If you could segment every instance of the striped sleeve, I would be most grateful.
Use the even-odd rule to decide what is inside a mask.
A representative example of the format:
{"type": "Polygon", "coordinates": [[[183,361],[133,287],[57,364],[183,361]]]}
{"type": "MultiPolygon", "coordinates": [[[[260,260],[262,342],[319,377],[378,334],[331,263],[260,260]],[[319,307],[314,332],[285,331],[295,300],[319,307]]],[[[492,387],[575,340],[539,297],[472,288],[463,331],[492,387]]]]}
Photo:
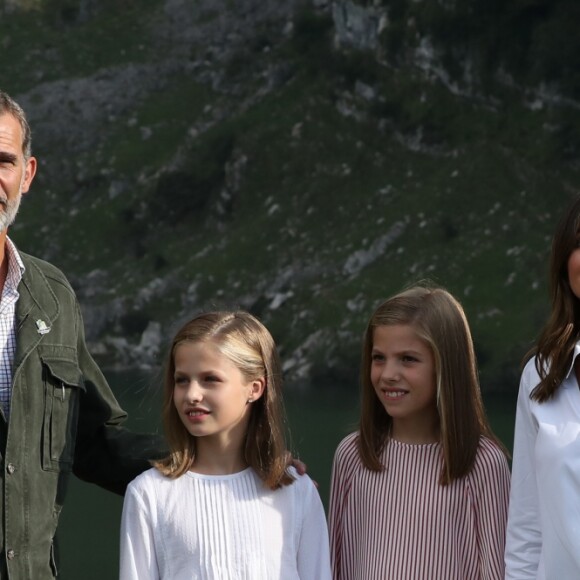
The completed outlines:
{"type": "Polygon", "coordinates": [[[509,467],[504,453],[492,442],[488,439],[482,437],[475,463],[469,478],[473,493],[477,540],[479,546],[480,566],[480,579],[485,580],[503,580],[505,575],[504,555],[510,480],[509,467]]]}
{"type": "Polygon", "coordinates": [[[338,446],[335,455],[332,468],[329,515],[330,554],[334,580],[340,580],[345,578],[342,569],[341,560],[343,552],[343,542],[349,539],[344,533],[343,518],[348,500],[353,477],[357,467],[360,463],[357,442],[357,433],[352,433],[342,440],[338,446]]]}

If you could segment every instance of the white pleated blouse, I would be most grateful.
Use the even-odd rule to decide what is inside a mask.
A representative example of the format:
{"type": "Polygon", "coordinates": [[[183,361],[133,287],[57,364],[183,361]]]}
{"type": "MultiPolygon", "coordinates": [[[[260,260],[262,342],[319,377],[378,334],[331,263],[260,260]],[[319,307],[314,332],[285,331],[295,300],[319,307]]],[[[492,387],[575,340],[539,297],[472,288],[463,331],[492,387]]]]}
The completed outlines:
{"type": "Polygon", "coordinates": [[[176,479],[168,479],[152,468],[138,477],[129,485],[124,501],[121,530],[120,580],[331,580],[327,527],[322,504],[317,490],[308,476],[296,476],[296,482],[274,491],[267,489],[252,468],[232,475],[209,476],[189,472],[176,479]]]}

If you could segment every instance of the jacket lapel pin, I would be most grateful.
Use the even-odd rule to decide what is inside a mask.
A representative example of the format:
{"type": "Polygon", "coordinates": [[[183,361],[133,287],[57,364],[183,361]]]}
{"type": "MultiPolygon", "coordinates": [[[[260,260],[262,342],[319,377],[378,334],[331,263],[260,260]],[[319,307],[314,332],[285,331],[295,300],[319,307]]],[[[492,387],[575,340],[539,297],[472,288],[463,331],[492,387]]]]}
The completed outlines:
{"type": "Polygon", "coordinates": [[[36,322],[37,332],[41,335],[43,335],[49,333],[51,329],[42,319],[37,319],[36,322]]]}

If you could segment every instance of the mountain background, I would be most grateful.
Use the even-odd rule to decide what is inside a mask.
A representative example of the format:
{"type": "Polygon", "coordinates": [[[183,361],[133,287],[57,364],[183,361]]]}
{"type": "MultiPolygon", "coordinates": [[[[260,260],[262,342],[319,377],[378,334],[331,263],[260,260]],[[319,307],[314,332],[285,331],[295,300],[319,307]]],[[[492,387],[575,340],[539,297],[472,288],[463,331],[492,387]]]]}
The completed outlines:
{"type": "Polygon", "coordinates": [[[580,5],[573,0],[335,0],[285,1],[263,0],[0,0],[0,87],[17,99],[28,113],[40,170],[11,233],[20,248],[53,262],[67,273],[81,300],[91,350],[104,368],[158,368],[175,326],[203,308],[244,307],[260,317],[278,340],[289,384],[355,384],[361,335],[374,306],[406,285],[427,278],[450,289],[464,305],[472,327],[484,390],[515,390],[520,360],[535,338],[548,311],[547,264],[550,239],[563,208],[578,192],[580,137],[580,5]]]}
{"type": "MultiPolygon", "coordinates": [[[[22,249],[51,261],[66,272],[80,297],[91,350],[104,368],[136,431],[158,428],[158,389],[149,389],[175,326],[203,308],[242,307],[254,312],[267,324],[279,344],[290,391],[285,398],[296,449],[327,499],[332,453],[356,417],[356,387],[361,336],[374,306],[409,283],[428,278],[450,289],[464,305],[472,327],[490,420],[507,447],[512,442],[514,402],[520,359],[532,344],[548,312],[547,269],[550,241],[559,215],[580,189],[580,4],[575,0],[0,0],[0,87],[21,102],[31,121],[38,174],[10,234],[22,249]]],[[[59,527],[63,579],[116,578],[121,498],[72,479],[59,527]]]]}

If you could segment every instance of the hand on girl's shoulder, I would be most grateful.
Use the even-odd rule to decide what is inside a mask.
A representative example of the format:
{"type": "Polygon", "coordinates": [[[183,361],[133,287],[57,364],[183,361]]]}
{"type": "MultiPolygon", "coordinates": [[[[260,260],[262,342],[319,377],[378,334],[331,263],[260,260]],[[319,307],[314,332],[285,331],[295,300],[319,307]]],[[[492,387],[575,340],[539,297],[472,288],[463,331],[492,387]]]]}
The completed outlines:
{"type": "Polygon", "coordinates": [[[298,485],[298,487],[305,489],[309,487],[312,487],[318,491],[318,487],[315,481],[306,473],[301,473],[292,465],[288,467],[288,471],[294,479],[291,485],[298,485]]]}
{"type": "Polygon", "coordinates": [[[293,456],[287,451],[287,464],[295,469],[299,475],[304,475],[307,471],[307,467],[305,463],[299,459],[293,456]]]}

